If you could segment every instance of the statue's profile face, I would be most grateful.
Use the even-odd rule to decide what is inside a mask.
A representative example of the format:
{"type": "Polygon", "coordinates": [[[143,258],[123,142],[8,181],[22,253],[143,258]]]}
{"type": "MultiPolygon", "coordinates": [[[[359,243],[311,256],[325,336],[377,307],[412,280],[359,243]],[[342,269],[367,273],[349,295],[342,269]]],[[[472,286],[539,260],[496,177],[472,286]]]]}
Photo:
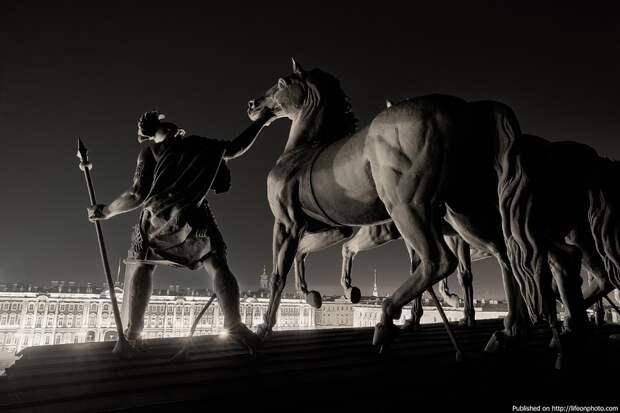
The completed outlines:
{"type": "Polygon", "coordinates": [[[256,120],[265,109],[270,109],[277,118],[286,117],[293,120],[302,109],[307,95],[307,86],[304,80],[304,76],[303,72],[295,62],[293,66],[294,71],[291,75],[279,78],[277,82],[261,97],[249,102],[248,115],[252,120],[256,120]]]}

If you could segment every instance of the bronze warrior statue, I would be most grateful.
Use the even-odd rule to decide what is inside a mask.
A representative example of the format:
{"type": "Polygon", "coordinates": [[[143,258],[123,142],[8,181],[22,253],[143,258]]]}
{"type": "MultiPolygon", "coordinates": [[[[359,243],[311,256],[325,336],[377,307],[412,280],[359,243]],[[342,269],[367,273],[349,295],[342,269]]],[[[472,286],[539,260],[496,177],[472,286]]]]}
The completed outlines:
{"type": "Polygon", "coordinates": [[[173,123],[163,121],[164,116],[155,112],[147,112],[138,121],[138,141],[153,143],[139,153],[132,187],[109,204],[98,204],[88,209],[90,221],[103,220],[142,207],[138,225],[134,227],[125,283],[123,319],[127,320],[126,336],[130,341],[139,339],[143,326],[143,320],[152,290],[152,275],[158,263],[195,269],[204,268],[213,278],[213,287],[224,315],[224,326],[228,331],[230,337],[252,349],[257,342],[257,337],[241,322],[239,310],[239,290],[237,282],[227,263],[225,243],[210,210],[206,197],[209,190],[219,193],[227,191],[230,186],[230,172],[225,162],[243,155],[253,144],[259,132],[270,120],[273,114],[266,109],[248,128],[232,141],[225,141],[195,136],[185,136],[185,132],[173,123]]]}

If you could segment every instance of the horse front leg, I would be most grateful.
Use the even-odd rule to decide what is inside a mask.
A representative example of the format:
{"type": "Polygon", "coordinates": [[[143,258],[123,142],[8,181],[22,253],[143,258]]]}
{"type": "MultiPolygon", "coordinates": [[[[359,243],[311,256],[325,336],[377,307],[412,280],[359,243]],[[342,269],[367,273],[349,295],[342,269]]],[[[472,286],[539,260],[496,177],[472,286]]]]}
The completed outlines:
{"type": "Polygon", "coordinates": [[[261,338],[271,334],[277,320],[277,313],[286,282],[286,278],[295,258],[301,234],[301,231],[295,223],[276,220],[273,231],[273,268],[270,280],[270,299],[267,310],[264,316],[264,322],[258,326],[257,333],[261,338]]]}
{"type": "Polygon", "coordinates": [[[475,313],[473,299],[473,278],[471,266],[470,246],[461,237],[456,237],[455,244],[456,246],[455,251],[458,259],[457,274],[457,278],[464,293],[464,318],[462,321],[463,324],[469,327],[475,326],[475,313]]]}
{"type": "Polygon", "coordinates": [[[308,254],[326,249],[334,245],[351,236],[353,231],[351,227],[339,227],[329,229],[325,231],[312,233],[306,232],[301,239],[295,259],[295,270],[297,290],[302,292],[305,296],[308,304],[315,308],[320,308],[322,304],[321,294],[315,290],[308,291],[305,275],[305,260],[308,254]]]}
{"type": "Polygon", "coordinates": [[[358,253],[362,251],[370,250],[401,237],[394,223],[383,224],[363,227],[350,240],[343,244],[342,251],[342,260],[341,283],[346,298],[350,300],[353,304],[358,303],[361,298],[361,292],[358,287],[353,286],[351,277],[353,260],[358,253]]]}
{"type": "Polygon", "coordinates": [[[502,280],[503,285],[507,302],[508,310],[507,314],[504,318],[504,330],[494,332],[487,344],[484,351],[490,353],[495,353],[507,350],[515,346],[519,337],[524,336],[530,323],[525,302],[513,273],[507,256],[496,249],[490,248],[497,260],[501,270],[502,280]]]}
{"type": "MultiPolygon", "coordinates": [[[[585,350],[585,334],[588,327],[588,321],[581,288],[581,280],[580,273],[582,257],[582,253],[577,247],[563,243],[554,243],[549,247],[548,258],[549,266],[555,280],[565,308],[564,327],[561,338],[569,347],[560,344],[558,361],[562,363],[562,356],[569,352],[571,357],[575,360],[581,360],[580,354],[585,350]]],[[[564,367],[561,363],[555,366],[559,368],[564,367]]]]}

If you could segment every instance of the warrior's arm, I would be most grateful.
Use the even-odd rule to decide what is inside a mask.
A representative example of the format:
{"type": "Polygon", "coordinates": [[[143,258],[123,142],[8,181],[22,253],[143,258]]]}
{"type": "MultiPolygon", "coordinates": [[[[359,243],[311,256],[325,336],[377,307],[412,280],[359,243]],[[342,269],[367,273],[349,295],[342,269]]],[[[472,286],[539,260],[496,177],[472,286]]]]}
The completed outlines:
{"type": "Polygon", "coordinates": [[[261,130],[272,118],[273,114],[270,112],[265,111],[261,117],[255,121],[237,137],[228,143],[224,155],[224,159],[228,160],[236,158],[244,154],[253,145],[261,130]]]}
{"type": "Polygon", "coordinates": [[[103,219],[107,219],[120,214],[131,211],[141,206],[149,192],[152,183],[155,160],[150,148],[145,148],[140,154],[138,158],[131,188],[124,192],[108,205],[99,204],[89,208],[89,218],[92,220],[103,219]]]}

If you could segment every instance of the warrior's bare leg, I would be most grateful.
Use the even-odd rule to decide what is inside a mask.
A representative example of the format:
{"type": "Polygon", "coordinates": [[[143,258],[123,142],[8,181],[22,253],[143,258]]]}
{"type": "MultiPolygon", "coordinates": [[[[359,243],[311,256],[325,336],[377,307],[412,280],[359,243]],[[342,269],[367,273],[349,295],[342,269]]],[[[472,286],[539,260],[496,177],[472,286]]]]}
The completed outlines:
{"type": "Polygon", "coordinates": [[[125,283],[121,318],[126,324],[126,336],[128,340],[135,340],[139,339],[144,325],[144,317],[152,292],[152,277],[156,267],[153,265],[139,263],[137,264],[133,263],[131,264],[126,264],[125,283]]]}
{"type": "Polygon", "coordinates": [[[320,308],[322,303],[321,294],[316,291],[308,291],[305,275],[305,260],[308,254],[326,249],[334,245],[351,236],[353,231],[351,227],[339,227],[329,229],[325,231],[312,233],[306,232],[301,239],[295,259],[295,277],[297,290],[302,292],[306,297],[306,302],[315,308],[320,308]]]}
{"type": "Polygon", "coordinates": [[[262,337],[271,334],[273,328],[276,322],[277,312],[285,285],[287,275],[293,263],[298,247],[300,239],[303,234],[301,229],[296,222],[289,218],[285,211],[280,211],[283,219],[276,219],[273,231],[273,272],[270,281],[270,287],[271,293],[268,308],[264,316],[264,323],[258,326],[257,334],[262,337]]]}
{"type": "Polygon", "coordinates": [[[369,250],[377,247],[401,237],[393,221],[385,224],[362,227],[350,240],[343,244],[342,251],[342,260],[341,283],[347,298],[353,303],[358,303],[361,297],[361,293],[357,287],[352,286],[351,274],[353,261],[356,255],[361,251],[369,250]]]}
{"type": "Polygon", "coordinates": [[[219,305],[224,315],[224,326],[231,338],[245,345],[251,351],[258,346],[259,342],[258,337],[247,328],[241,321],[239,306],[239,288],[235,277],[229,268],[224,253],[215,252],[209,255],[203,262],[205,269],[213,279],[213,287],[218,299],[219,305]]]}

